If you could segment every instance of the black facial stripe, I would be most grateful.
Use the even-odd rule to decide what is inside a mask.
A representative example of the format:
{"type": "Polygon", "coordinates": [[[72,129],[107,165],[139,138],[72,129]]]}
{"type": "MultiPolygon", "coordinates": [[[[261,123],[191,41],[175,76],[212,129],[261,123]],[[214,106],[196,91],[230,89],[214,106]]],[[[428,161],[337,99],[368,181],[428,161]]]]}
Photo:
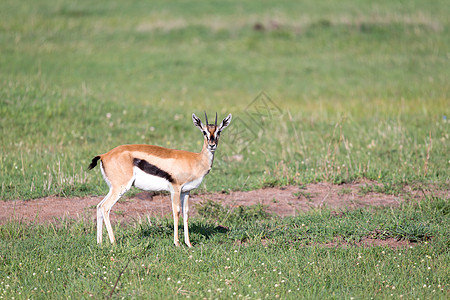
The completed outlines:
{"type": "Polygon", "coordinates": [[[172,183],[174,182],[174,180],[170,174],[154,165],[147,162],[147,161],[136,158],[134,158],[133,161],[134,166],[136,166],[143,171],[148,174],[160,177],[165,179],[172,183]]]}

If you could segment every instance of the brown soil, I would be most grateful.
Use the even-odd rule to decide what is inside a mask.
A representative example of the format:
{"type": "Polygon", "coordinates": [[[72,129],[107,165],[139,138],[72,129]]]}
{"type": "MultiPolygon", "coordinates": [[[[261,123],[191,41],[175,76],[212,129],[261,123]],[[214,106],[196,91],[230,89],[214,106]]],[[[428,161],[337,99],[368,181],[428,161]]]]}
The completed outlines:
{"type": "MultiPolygon", "coordinates": [[[[292,216],[301,211],[306,211],[316,208],[327,207],[337,211],[354,208],[376,206],[395,206],[404,201],[404,197],[376,193],[360,194],[360,187],[369,182],[362,182],[350,184],[336,185],[328,183],[320,183],[310,184],[303,188],[296,186],[276,187],[244,192],[239,191],[227,193],[208,193],[196,195],[191,195],[190,200],[191,216],[196,214],[194,205],[209,200],[216,201],[230,208],[260,204],[266,206],[268,212],[283,216],[292,216]]],[[[96,215],[96,206],[104,197],[65,198],[52,196],[33,200],[0,201],[0,224],[13,220],[31,221],[40,223],[55,222],[64,218],[77,218],[83,216],[94,219],[96,215]]],[[[112,222],[122,221],[129,221],[150,215],[151,216],[171,216],[171,203],[169,194],[157,194],[142,192],[130,198],[123,197],[113,208],[111,218],[112,222]]],[[[407,195],[417,198],[423,197],[420,192],[409,191],[407,195]]]]}
{"type": "MultiPolygon", "coordinates": [[[[245,192],[240,191],[227,193],[210,193],[191,195],[190,200],[191,216],[196,215],[195,204],[201,204],[209,200],[218,202],[222,205],[231,209],[241,206],[247,206],[261,204],[265,206],[267,212],[281,216],[294,216],[299,213],[317,208],[327,207],[333,209],[332,214],[338,216],[343,215],[345,210],[363,207],[384,206],[396,206],[408,199],[415,199],[419,200],[425,197],[424,191],[414,191],[409,187],[405,187],[402,195],[397,196],[371,192],[361,195],[361,186],[368,184],[372,185],[377,183],[364,181],[357,183],[338,185],[327,183],[320,183],[310,184],[304,187],[292,186],[267,188],[245,192]]],[[[95,222],[96,216],[96,206],[104,197],[90,197],[66,198],[53,196],[32,200],[0,201],[0,225],[13,220],[28,222],[45,223],[57,223],[65,219],[87,218],[95,222]]],[[[171,203],[169,194],[160,194],[141,192],[132,197],[122,199],[112,208],[111,223],[126,222],[143,219],[148,216],[171,217],[171,203]]],[[[384,246],[395,248],[412,247],[413,243],[392,238],[382,239],[367,236],[357,243],[353,244],[337,239],[332,242],[319,245],[325,247],[344,247],[357,246],[361,247],[384,246]]],[[[449,191],[435,190],[432,194],[448,198],[449,191]]]]}

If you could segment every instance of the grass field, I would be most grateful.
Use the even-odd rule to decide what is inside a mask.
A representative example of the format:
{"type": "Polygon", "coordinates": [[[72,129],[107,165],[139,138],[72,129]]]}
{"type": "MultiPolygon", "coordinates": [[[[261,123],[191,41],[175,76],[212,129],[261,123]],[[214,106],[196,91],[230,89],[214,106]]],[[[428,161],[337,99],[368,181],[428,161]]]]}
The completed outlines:
{"type": "Polygon", "coordinates": [[[256,188],[323,181],[342,183],[364,178],[383,183],[388,194],[405,185],[441,190],[437,197],[427,196],[422,205],[407,203],[399,208],[351,211],[336,219],[325,209],[282,220],[265,215],[260,208],[252,208],[231,220],[215,219],[207,215],[192,220],[194,250],[173,247],[170,221],[162,219],[116,227],[119,245],[96,247],[92,220],[62,221],[56,225],[28,225],[16,221],[0,226],[0,297],[8,299],[109,297],[144,298],[190,297],[197,298],[275,298],[390,298],[449,298],[449,210],[448,197],[449,173],[450,9],[446,1],[233,1],[23,1],[1,0],[0,9],[0,199],[7,201],[57,195],[68,197],[106,194],[107,187],[99,173],[85,171],[92,157],[124,143],[145,143],[200,152],[203,135],[192,125],[191,114],[233,114],[232,124],[223,133],[212,171],[198,191],[252,190],[256,188]],[[355,246],[330,248],[325,244],[340,238],[352,243],[374,232],[384,233],[376,238],[391,237],[419,241],[412,249],[364,248],[355,246]]]}
{"type": "Polygon", "coordinates": [[[95,224],[89,219],[74,222],[63,220],[55,225],[32,225],[16,222],[0,227],[0,296],[4,299],[28,299],[94,298],[137,299],[145,298],[166,299],[170,298],[219,299],[237,298],[254,299],[297,299],[301,298],[314,299],[344,298],[365,299],[371,298],[440,299],[448,298],[450,291],[449,217],[450,207],[448,200],[430,197],[420,203],[407,204],[395,209],[356,210],[335,214],[328,210],[319,210],[284,219],[267,216],[259,206],[235,210],[231,213],[216,205],[210,205],[200,210],[201,216],[191,222],[191,241],[195,244],[193,249],[174,247],[172,235],[173,222],[166,219],[151,219],[152,225],[146,219],[128,226],[115,226],[117,245],[98,247],[95,238],[95,224]],[[355,246],[361,239],[368,236],[378,239],[405,239],[414,243],[410,246],[394,249],[387,247],[363,247],[355,246]],[[344,247],[331,246],[336,239],[345,242],[344,247]]]}

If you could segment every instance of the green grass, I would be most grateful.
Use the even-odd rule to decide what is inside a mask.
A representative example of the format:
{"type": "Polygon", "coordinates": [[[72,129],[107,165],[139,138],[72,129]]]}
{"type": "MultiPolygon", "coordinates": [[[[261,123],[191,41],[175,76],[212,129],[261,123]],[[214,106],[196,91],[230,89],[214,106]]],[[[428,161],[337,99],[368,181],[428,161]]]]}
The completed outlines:
{"type": "Polygon", "coordinates": [[[106,193],[107,188],[97,170],[88,174],[85,169],[92,157],[123,143],[146,143],[193,151],[201,150],[202,137],[190,120],[191,113],[218,112],[222,118],[231,111],[234,119],[222,138],[213,169],[199,191],[246,190],[265,186],[327,181],[339,183],[367,178],[395,185],[414,182],[448,184],[449,106],[449,9],[446,1],[379,1],[375,4],[370,1],[304,1],[300,2],[208,1],[163,1],[148,3],[137,1],[33,1],[29,3],[5,0],[0,5],[0,199],[26,199],[55,194],[66,196],[106,193]],[[262,102],[250,103],[263,90],[280,110],[269,118],[248,117],[262,102]],[[236,154],[244,156],[241,162],[226,159],[236,154]],[[256,23],[265,30],[254,30],[256,23]]]}
{"type": "Polygon", "coordinates": [[[450,205],[448,199],[430,197],[419,203],[406,203],[398,208],[375,208],[371,210],[360,209],[336,214],[326,209],[314,211],[283,219],[268,215],[260,206],[229,210],[210,203],[199,208],[199,216],[191,220],[190,231],[194,249],[174,247],[172,243],[173,222],[166,219],[151,219],[151,225],[146,221],[113,226],[119,241],[114,247],[106,243],[100,247],[96,245],[95,226],[91,220],[63,220],[55,225],[43,225],[12,222],[0,226],[0,298],[13,299],[109,298],[152,298],[156,299],[179,298],[239,298],[256,299],[281,297],[287,299],[310,298],[387,298],[392,297],[442,299],[448,297],[450,288],[449,223],[450,205]],[[418,242],[410,247],[394,249],[387,247],[361,247],[353,245],[368,235],[377,239],[395,238],[418,242]],[[345,241],[346,247],[326,247],[327,243],[338,240],[345,241]]]}

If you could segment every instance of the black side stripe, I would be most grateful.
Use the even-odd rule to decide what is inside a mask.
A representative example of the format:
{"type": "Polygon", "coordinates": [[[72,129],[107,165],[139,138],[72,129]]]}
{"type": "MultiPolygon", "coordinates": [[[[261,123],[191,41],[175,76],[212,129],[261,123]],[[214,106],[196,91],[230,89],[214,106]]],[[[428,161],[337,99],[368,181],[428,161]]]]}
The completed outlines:
{"type": "Polygon", "coordinates": [[[138,167],[140,169],[146,173],[152,175],[160,177],[165,179],[172,183],[174,182],[174,180],[170,174],[154,165],[149,163],[145,160],[134,158],[133,161],[134,166],[138,167]]]}

